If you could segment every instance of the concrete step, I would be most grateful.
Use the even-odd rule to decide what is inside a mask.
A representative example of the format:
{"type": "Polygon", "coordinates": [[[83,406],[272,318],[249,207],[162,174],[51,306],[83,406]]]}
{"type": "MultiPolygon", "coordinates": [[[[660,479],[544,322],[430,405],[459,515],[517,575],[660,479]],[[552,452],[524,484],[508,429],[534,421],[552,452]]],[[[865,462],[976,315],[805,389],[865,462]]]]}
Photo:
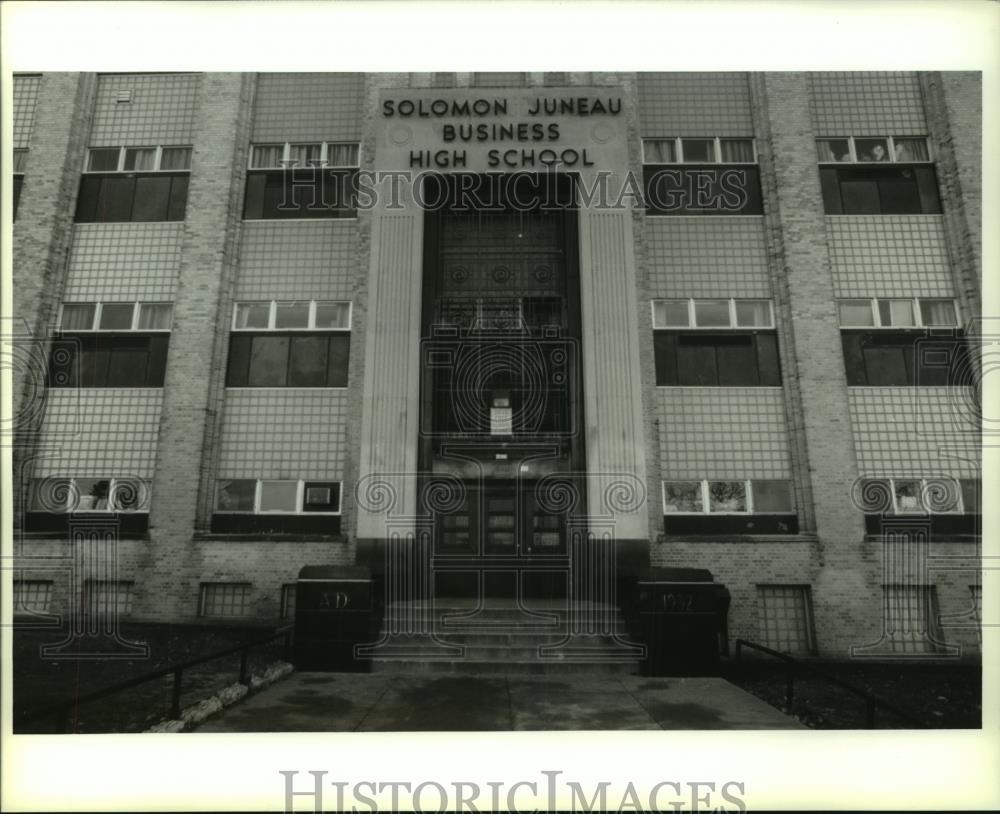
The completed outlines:
{"type": "Polygon", "coordinates": [[[387,674],[424,674],[431,673],[487,675],[492,674],[530,674],[534,675],[567,674],[638,675],[639,667],[638,661],[608,662],[594,662],[547,660],[474,660],[446,661],[434,660],[422,661],[411,659],[383,659],[373,662],[372,671],[387,674]]]}

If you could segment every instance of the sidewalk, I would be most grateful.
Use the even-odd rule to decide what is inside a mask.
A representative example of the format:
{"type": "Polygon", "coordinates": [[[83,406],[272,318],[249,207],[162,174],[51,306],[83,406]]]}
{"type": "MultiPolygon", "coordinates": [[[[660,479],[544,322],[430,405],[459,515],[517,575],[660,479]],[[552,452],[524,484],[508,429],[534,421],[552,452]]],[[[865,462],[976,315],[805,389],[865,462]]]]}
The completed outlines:
{"type": "Polygon", "coordinates": [[[403,675],[300,672],[210,719],[198,728],[198,732],[432,731],[730,729],[804,729],[798,721],[721,678],[647,678],[635,676],[403,675]]]}

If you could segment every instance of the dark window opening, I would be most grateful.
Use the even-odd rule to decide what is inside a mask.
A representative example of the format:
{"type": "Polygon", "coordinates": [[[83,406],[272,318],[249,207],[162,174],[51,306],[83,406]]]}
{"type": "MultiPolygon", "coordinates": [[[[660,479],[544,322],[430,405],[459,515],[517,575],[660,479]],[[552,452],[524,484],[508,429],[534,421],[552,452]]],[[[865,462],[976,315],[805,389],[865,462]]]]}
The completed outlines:
{"type": "Polygon", "coordinates": [[[820,177],[825,214],[936,214],[941,212],[936,176],[933,165],[894,165],[890,166],[854,166],[848,167],[820,166],[820,177]]]}
{"type": "Polygon", "coordinates": [[[243,218],[250,219],[352,218],[356,216],[358,172],[356,168],[327,168],[312,167],[306,168],[249,171],[247,176],[243,218]]]}
{"type": "Polygon", "coordinates": [[[13,178],[13,220],[17,220],[18,207],[24,180],[24,174],[15,174],[13,178]]]}
{"type": "Polygon", "coordinates": [[[190,173],[157,173],[148,174],[86,174],[82,177],[75,218],[76,222],[135,222],[184,221],[190,173]]]}
{"type": "Polygon", "coordinates": [[[967,344],[961,331],[956,331],[950,336],[930,336],[924,331],[871,331],[841,330],[847,380],[849,386],[938,386],[963,385],[973,381],[967,344]]]}
{"type": "Polygon", "coordinates": [[[781,379],[776,336],[773,332],[745,332],[729,331],[722,333],[656,330],[654,334],[654,346],[657,386],[781,386],[781,379]]]}
{"type": "Polygon", "coordinates": [[[77,335],[61,334],[53,343],[49,363],[48,382],[51,387],[162,387],[164,381],[169,334],[149,335],[130,333],[126,335],[118,334],[77,335]]]}
{"type": "Polygon", "coordinates": [[[270,332],[258,334],[241,332],[231,335],[226,387],[347,387],[350,344],[350,337],[348,333],[326,334],[285,334],[270,332]]]}

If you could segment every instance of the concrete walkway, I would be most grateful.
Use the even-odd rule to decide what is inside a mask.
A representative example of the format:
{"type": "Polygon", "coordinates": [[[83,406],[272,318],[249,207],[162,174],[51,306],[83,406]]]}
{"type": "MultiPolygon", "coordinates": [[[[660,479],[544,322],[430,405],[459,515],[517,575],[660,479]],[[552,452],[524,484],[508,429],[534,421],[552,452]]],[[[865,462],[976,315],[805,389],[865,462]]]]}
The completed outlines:
{"type": "Polygon", "coordinates": [[[306,672],[294,675],[203,723],[197,732],[471,731],[534,730],[777,729],[805,728],[796,720],[721,678],[647,678],[632,676],[392,675],[306,672]]]}

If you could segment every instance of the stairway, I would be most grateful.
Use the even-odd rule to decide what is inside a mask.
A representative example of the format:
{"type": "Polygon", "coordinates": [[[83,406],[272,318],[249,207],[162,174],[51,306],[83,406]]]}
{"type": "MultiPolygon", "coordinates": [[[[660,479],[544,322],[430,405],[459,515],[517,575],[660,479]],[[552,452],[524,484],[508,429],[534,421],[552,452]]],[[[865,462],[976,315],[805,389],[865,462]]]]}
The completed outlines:
{"type": "Polygon", "coordinates": [[[386,609],[382,624],[380,643],[363,649],[362,657],[371,659],[373,673],[527,674],[577,673],[582,674],[638,674],[643,648],[629,640],[621,614],[617,607],[563,600],[530,600],[519,606],[513,599],[489,599],[480,605],[474,600],[440,599],[429,601],[391,603],[386,609]]]}

